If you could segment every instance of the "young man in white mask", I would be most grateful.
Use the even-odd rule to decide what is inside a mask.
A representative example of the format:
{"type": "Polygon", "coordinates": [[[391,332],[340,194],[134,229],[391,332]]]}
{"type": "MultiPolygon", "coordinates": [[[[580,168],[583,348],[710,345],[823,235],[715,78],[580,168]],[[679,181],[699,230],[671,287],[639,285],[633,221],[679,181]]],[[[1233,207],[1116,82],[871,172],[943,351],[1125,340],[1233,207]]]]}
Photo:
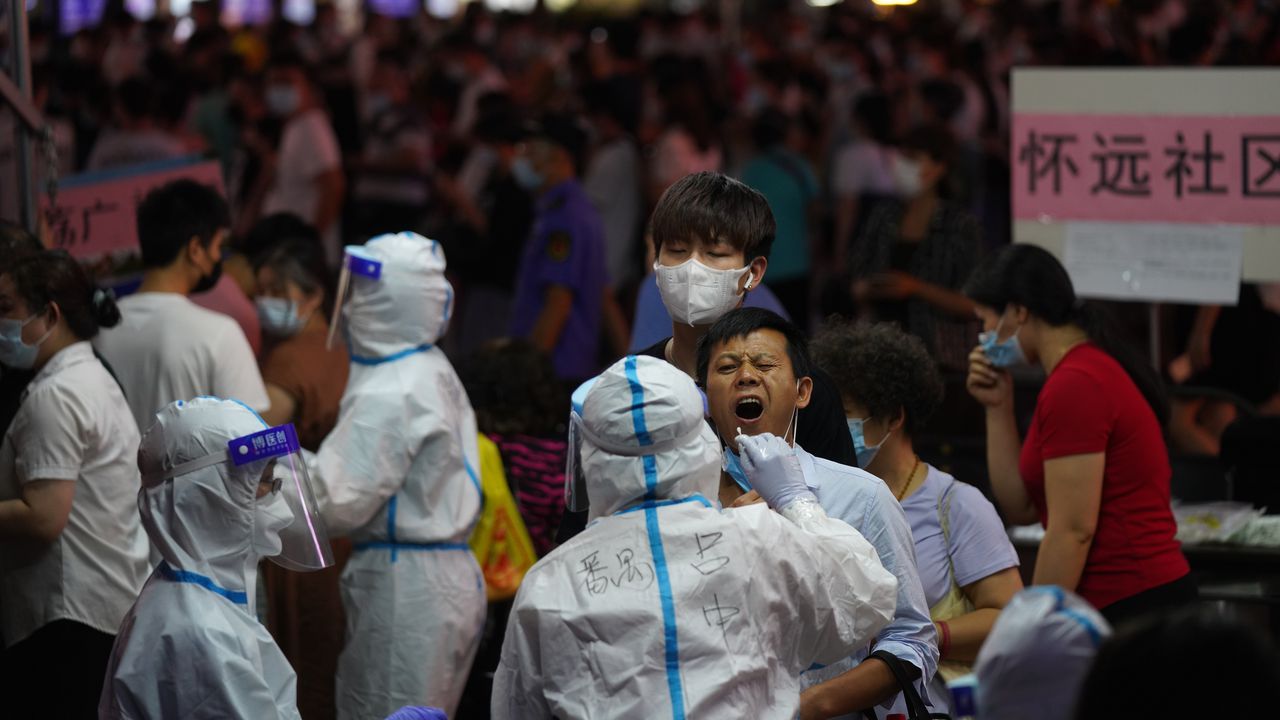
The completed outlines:
{"type": "MultiPolygon", "coordinates": [[[[686,176],[666,190],[651,216],[650,229],[656,260],[654,269],[663,303],[673,319],[672,336],[636,354],[665,359],[692,377],[696,377],[697,344],[716,320],[742,305],[748,292],[762,284],[777,226],[764,196],[742,183],[719,173],[703,172],[686,176]]],[[[856,458],[837,391],[826,374],[816,369],[812,377],[813,394],[805,409],[797,414],[797,437],[804,447],[819,457],[848,466],[856,466],[856,458]]]]}
{"type": "Polygon", "coordinates": [[[812,403],[814,394],[813,368],[805,338],[797,327],[766,309],[744,308],[728,313],[708,329],[699,342],[696,359],[697,377],[706,391],[708,413],[724,447],[724,467],[718,494],[725,507],[752,501],[752,477],[739,460],[739,438],[773,434],[791,444],[804,481],[826,513],[851,525],[871,543],[884,567],[898,579],[894,617],[870,645],[847,658],[803,674],[800,718],[861,717],[857,713],[874,707],[878,717],[908,709],[889,663],[897,664],[933,711],[947,711],[946,698],[931,697],[927,689],[938,664],[937,633],[931,620],[918,572],[911,528],[899,503],[881,480],[861,470],[815,457],[796,439],[795,422],[812,403]]]}

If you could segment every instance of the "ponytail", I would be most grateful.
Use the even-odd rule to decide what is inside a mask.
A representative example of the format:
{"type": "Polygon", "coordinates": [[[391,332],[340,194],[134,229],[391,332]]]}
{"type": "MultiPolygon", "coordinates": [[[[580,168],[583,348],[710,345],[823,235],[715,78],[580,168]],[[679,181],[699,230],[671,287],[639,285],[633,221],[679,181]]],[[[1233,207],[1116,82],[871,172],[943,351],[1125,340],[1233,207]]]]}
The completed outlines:
{"type": "Polygon", "coordinates": [[[80,340],[90,340],[97,336],[100,327],[112,327],[120,322],[121,314],[111,292],[97,288],[79,262],[62,250],[46,250],[21,258],[9,272],[17,291],[32,312],[44,312],[52,304],[56,304],[69,329],[80,340]]]}
{"type": "Polygon", "coordinates": [[[1167,426],[1170,418],[1170,410],[1162,379],[1146,359],[1120,331],[1112,313],[1098,303],[1084,301],[1079,303],[1074,314],[1074,321],[1092,341],[1118,362],[1146,400],[1162,427],[1167,426]]]}

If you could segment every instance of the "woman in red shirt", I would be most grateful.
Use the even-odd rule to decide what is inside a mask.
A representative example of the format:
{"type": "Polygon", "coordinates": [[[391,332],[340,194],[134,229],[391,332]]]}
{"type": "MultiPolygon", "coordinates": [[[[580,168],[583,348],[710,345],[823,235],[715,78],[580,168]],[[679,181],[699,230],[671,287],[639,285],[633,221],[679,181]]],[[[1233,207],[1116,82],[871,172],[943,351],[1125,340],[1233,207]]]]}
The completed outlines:
{"type": "Polygon", "coordinates": [[[1114,331],[1099,307],[1078,300],[1065,269],[1050,253],[1033,245],[1009,245],[976,271],[965,287],[985,328],[979,346],[971,353],[967,389],[986,408],[988,468],[996,497],[1006,519],[1022,525],[1038,520],[1045,528],[1032,583],[1058,585],[1081,594],[1114,623],[1195,599],[1196,590],[1178,542],[1170,502],[1170,467],[1162,427],[1168,412],[1159,377],[1114,331]],[[1024,441],[1019,439],[1008,367],[1021,363],[1042,365],[1047,377],[1024,441]]]}

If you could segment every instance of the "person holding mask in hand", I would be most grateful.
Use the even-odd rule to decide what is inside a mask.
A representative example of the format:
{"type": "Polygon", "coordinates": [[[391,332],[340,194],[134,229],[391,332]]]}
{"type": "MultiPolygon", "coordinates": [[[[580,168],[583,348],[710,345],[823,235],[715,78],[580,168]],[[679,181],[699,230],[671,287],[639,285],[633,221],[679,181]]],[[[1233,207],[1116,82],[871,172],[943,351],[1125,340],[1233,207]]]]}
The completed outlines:
{"type": "Polygon", "coordinates": [[[965,288],[985,329],[971,355],[966,388],[986,409],[987,454],[992,486],[1005,519],[1022,525],[1038,521],[1046,528],[1032,580],[1035,585],[1058,585],[1081,595],[1114,624],[1151,612],[1193,601],[1197,592],[1175,534],[1177,529],[1170,505],[1170,465],[1162,429],[1169,413],[1160,380],[1151,367],[1117,335],[1107,316],[1093,304],[1078,300],[1066,270],[1049,252],[1030,244],[1008,246],[977,269],[965,288]],[[1010,366],[1037,363],[1048,374],[1025,438],[1020,438],[1015,416],[1010,366]]]}

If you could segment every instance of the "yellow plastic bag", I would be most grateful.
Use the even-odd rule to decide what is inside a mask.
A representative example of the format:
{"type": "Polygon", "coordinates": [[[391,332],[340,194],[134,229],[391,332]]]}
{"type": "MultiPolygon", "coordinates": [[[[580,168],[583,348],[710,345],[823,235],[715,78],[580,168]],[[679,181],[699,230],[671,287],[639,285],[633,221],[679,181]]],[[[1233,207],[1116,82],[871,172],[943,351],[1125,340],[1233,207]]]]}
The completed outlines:
{"type": "Polygon", "coordinates": [[[537,561],[537,556],[506,479],[500,452],[494,443],[482,434],[478,436],[481,482],[484,500],[480,518],[471,536],[469,543],[483,571],[486,583],[487,598],[490,602],[514,598],[525,573],[537,561]]]}

